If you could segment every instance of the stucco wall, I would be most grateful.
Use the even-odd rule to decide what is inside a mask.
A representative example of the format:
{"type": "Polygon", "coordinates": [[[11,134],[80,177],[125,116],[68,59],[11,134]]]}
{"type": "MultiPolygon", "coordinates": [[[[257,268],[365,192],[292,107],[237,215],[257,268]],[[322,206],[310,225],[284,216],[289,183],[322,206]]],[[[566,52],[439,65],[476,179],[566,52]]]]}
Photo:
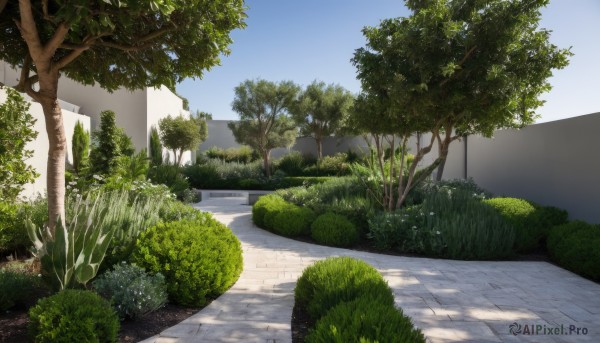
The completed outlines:
{"type": "MultiPolygon", "coordinates": [[[[36,140],[30,142],[26,145],[26,149],[33,151],[33,156],[25,162],[35,168],[36,172],[41,175],[32,184],[27,184],[21,194],[24,197],[32,197],[39,193],[41,194],[45,193],[46,188],[47,160],[49,143],[48,142],[48,137],[46,132],[43,111],[39,103],[31,102],[30,111],[31,115],[37,120],[33,127],[38,133],[36,140]]],[[[63,117],[67,141],[67,161],[72,164],[72,137],[75,125],[77,121],[81,121],[86,130],[90,131],[90,118],[86,116],[68,111],[63,110],[63,117]]],[[[0,89],[0,102],[6,101],[6,94],[5,90],[0,89]]]]}

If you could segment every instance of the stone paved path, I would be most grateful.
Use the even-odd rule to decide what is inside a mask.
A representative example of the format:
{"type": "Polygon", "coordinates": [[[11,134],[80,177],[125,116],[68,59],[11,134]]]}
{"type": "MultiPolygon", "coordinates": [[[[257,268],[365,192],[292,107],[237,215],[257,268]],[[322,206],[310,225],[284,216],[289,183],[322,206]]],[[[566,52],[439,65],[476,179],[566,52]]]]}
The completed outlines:
{"type": "Polygon", "coordinates": [[[293,305],[293,290],[297,279],[305,267],[318,260],[331,256],[351,256],[364,260],[380,270],[393,289],[397,306],[401,307],[423,331],[431,343],[460,342],[600,342],[600,285],[546,262],[473,262],[390,256],[319,246],[287,239],[256,228],[251,221],[250,207],[244,204],[245,198],[216,198],[205,200],[195,207],[212,212],[218,220],[228,225],[242,242],[244,257],[244,270],[238,282],[227,292],[197,314],[143,342],[148,343],[187,342],[253,342],[276,343],[291,342],[290,322],[293,305]],[[525,325],[539,325],[541,330],[563,326],[568,334],[570,325],[587,329],[587,335],[511,335],[509,325],[516,322],[525,330],[525,325]]]}

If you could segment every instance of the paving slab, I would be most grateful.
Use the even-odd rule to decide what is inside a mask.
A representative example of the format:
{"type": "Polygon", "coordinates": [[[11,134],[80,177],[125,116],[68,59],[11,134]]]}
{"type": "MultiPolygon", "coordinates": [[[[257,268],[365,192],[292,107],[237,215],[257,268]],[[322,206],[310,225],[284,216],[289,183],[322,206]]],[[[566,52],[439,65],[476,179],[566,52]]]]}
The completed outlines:
{"type": "Polygon", "coordinates": [[[600,342],[600,285],[546,262],[508,261],[459,261],[384,255],[315,245],[285,238],[255,227],[251,220],[251,207],[246,204],[245,198],[233,197],[206,198],[194,207],[214,214],[215,218],[230,227],[243,244],[244,269],[238,281],[224,294],[193,316],[142,343],[243,342],[282,343],[291,341],[291,316],[294,303],[293,291],[297,279],[305,268],[318,260],[333,256],[350,256],[364,260],[379,270],[392,288],[397,306],[403,310],[424,333],[429,343],[465,342],[600,342]],[[525,334],[524,327],[543,327],[552,328],[561,326],[579,328],[580,334],[563,335],[525,334]],[[522,327],[520,332],[511,333],[510,325],[522,327]],[[587,334],[580,333],[584,327],[587,334]]]}

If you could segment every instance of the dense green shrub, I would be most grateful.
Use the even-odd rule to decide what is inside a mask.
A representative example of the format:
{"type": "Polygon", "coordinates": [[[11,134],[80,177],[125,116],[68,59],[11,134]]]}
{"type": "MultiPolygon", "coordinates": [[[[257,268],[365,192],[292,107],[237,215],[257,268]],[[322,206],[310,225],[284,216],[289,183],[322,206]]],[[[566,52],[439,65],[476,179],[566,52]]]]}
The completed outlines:
{"type": "Polygon", "coordinates": [[[14,203],[8,203],[0,200],[0,253],[12,253],[17,250],[22,250],[29,242],[26,230],[24,228],[18,221],[18,216],[19,206],[14,203]]]}
{"type": "Polygon", "coordinates": [[[300,152],[294,151],[291,152],[283,156],[278,160],[274,162],[274,169],[283,171],[286,175],[297,176],[303,176],[303,168],[305,167],[305,163],[303,155],[300,152]]]}
{"type": "Polygon", "coordinates": [[[311,209],[290,204],[288,205],[284,211],[279,211],[275,216],[273,224],[273,230],[277,233],[286,236],[294,237],[297,236],[304,235],[308,236],[310,234],[311,226],[316,217],[315,213],[311,209]]]}
{"type": "Polygon", "coordinates": [[[281,201],[273,201],[270,205],[266,207],[266,211],[263,218],[263,228],[271,231],[275,231],[275,220],[278,215],[285,212],[292,211],[295,205],[290,203],[286,202],[282,199],[281,201]]]}
{"type": "Polygon", "coordinates": [[[482,195],[459,189],[444,187],[431,190],[421,204],[399,210],[392,214],[381,214],[371,219],[369,229],[369,236],[374,239],[377,246],[386,249],[390,248],[403,252],[412,252],[432,256],[436,256],[459,259],[498,259],[508,257],[512,254],[515,236],[513,227],[493,208],[481,202],[482,195]]]}
{"type": "Polygon", "coordinates": [[[319,261],[305,269],[297,282],[295,290],[295,304],[306,310],[312,320],[318,320],[330,309],[342,302],[349,301],[362,296],[369,297],[374,301],[393,306],[394,298],[390,288],[376,269],[363,261],[348,257],[334,257],[319,261]]]}
{"type": "Polygon", "coordinates": [[[234,189],[239,187],[239,181],[246,179],[259,179],[264,177],[261,165],[259,161],[247,164],[234,162],[226,162],[212,159],[203,164],[188,166],[182,169],[183,174],[187,177],[192,187],[198,189],[234,189]]]}
{"type": "Polygon", "coordinates": [[[29,312],[30,323],[29,328],[31,338],[36,342],[68,343],[75,342],[116,342],[119,323],[117,315],[110,305],[110,303],[91,291],[79,290],[64,290],[52,296],[40,300],[29,312]]]}
{"type": "Polygon", "coordinates": [[[345,153],[338,153],[332,156],[326,156],[322,158],[318,161],[316,165],[307,167],[302,171],[305,176],[335,176],[350,175],[350,169],[348,161],[348,155],[345,153]]]}
{"type": "Polygon", "coordinates": [[[40,278],[23,272],[0,269],[0,312],[2,313],[16,305],[22,305],[33,295],[31,294],[35,289],[35,288],[40,286],[40,278]]]}
{"type": "Polygon", "coordinates": [[[214,146],[205,151],[206,157],[212,159],[218,159],[226,162],[249,163],[256,160],[256,156],[251,148],[247,146],[241,146],[237,148],[231,148],[223,149],[214,146]]]}
{"type": "Polygon", "coordinates": [[[152,183],[157,184],[163,184],[167,186],[171,192],[175,194],[180,199],[182,199],[184,192],[189,189],[190,185],[186,177],[182,174],[181,169],[179,166],[163,164],[152,166],[148,171],[148,178],[152,183]]]}
{"type": "Polygon", "coordinates": [[[135,319],[145,314],[156,310],[164,305],[167,301],[167,294],[164,276],[159,273],[152,275],[147,274],[144,269],[137,266],[124,263],[113,265],[113,270],[108,271],[97,278],[93,283],[94,288],[102,295],[106,298],[110,300],[114,308],[121,318],[126,318],[135,319]]]}
{"type": "Polygon", "coordinates": [[[548,252],[553,260],[563,267],[576,273],[596,281],[600,281],[600,225],[594,225],[586,223],[582,221],[574,221],[553,228],[549,235],[547,243],[548,252]]]}
{"type": "Polygon", "coordinates": [[[242,254],[240,242],[226,226],[211,218],[203,222],[188,220],[184,220],[167,223],[160,223],[143,233],[139,239],[133,257],[134,262],[145,269],[155,273],[160,273],[165,276],[170,299],[182,305],[201,306],[205,305],[208,300],[219,295],[229,288],[237,279],[242,269],[242,254]]]}
{"type": "Polygon", "coordinates": [[[359,239],[359,233],[355,225],[344,216],[330,212],[318,216],[311,226],[311,237],[320,243],[328,245],[343,247],[351,246],[357,243],[359,239]]]}
{"type": "Polygon", "coordinates": [[[284,206],[288,205],[285,200],[279,196],[275,194],[268,194],[260,197],[257,202],[253,205],[252,212],[252,219],[255,225],[264,229],[265,225],[265,218],[266,214],[271,212],[284,206]]]}
{"type": "Polygon", "coordinates": [[[401,310],[389,304],[382,304],[368,297],[360,297],[348,302],[343,302],[332,308],[319,320],[306,338],[306,343],[329,342],[359,343],[370,342],[420,343],[425,343],[425,338],[421,331],[413,326],[411,319],[403,314],[401,310]]]}
{"type": "Polygon", "coordinates": [[[202,222],[208,221],[213,219],[209,213],[200,211],[187,204],[181,202],[173,199],[168,199],[162,203],[161,207],[158,214],[161,221],[167,222],[176,221],[186,219],[190,220],[194,220],[202,222]]]}

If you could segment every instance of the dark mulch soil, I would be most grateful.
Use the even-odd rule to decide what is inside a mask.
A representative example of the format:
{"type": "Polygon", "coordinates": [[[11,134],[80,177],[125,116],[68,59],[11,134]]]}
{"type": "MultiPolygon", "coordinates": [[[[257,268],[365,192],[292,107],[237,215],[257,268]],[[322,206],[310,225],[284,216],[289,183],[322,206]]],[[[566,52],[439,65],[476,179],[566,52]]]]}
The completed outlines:
{"type": "MultiPolygon", "coordinates": [[[[119,342],[137,342],[158,334],[162,331],[180,322],[198,312],[200,308],[187,308],[169,304],[163,308],[147,315],[134,321],[125,321],[121,323],[121,329],[119,335],[119,342]]],[[[0,314],[0,342],[15,343],[30,342],[27,333],[27,327],[29,323],[26,307],[20,307],[8,313],[0,314]]]]}
{"type": "Polygon", "coordinates": [[[308,333],[309,328],[310,328],[314,325],[309,318],[308,313],[304,309],[294,306],[292,316],[291,326],[292,334],[292,343],[303,343],[308,333]]]}

